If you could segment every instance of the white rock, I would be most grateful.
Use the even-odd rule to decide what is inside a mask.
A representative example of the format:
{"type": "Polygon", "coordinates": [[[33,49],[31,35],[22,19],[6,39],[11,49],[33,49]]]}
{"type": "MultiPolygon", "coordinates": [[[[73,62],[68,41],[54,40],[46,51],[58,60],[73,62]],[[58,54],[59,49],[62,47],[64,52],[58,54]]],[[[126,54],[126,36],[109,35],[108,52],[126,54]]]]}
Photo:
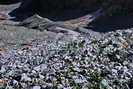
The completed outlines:
{"type": "Polygon", "coordinates": [[[104,78],[101,82],[107,89],[113,89],[109,86],[108,81],[107,82],[104,78]]]}
{"type": "Polygon", "coordinates": [[[58,84],[58,89],[64,89],[64,86],[62,84],[58,84]]]}
{"type": "Polygon", "coordinates": [[[100,82],[105,86],[108,86],[108,82],[104,79],[100,82]]]}
{"type": "Polygon", "coordinates": [[[129,63],[128,67],[131,69],[133,69],[133,63],[129,63]]]}
{"type": "Polygon", "coordinates": [[[113,73],[117,73],[117,70],[116,69],[112,69],[112,70],[113,73]]]}
{"type": "Polygon", "coordinates": [[[76,70],[74,71],[80,72],[81,71],[80,68],[76,67],[72,69],[76,70]]]}
{"type": "Polygon", "coordinates": [[[20,50],[17,52],[21,55],[24,53],[22,52],[24,51],[20,50]]]}
{"type": "Polygon", "coordinates": [[[128,65],[128,63],[129,62],[125,61],[124,60],[123,65],[128,65]]]}
{"type": "Polygon", "coordinates": [[[22,76],[21,80],[24,81],[31,81],[31,78],[26,75],[28,74],[23,73],[22,76]]]}
{"type": "Polygon", "coordinates": [[[0,72],[2,73],[6,72],[6,70],[4,66],[2,66],[0,72]]]}
{"type": "Polygon", "coordinates": [[[44,79],[44,76],[40,74],[39,75],[40,79],[44,79]]]}
{"type": "Polygon", "coordinates": [[[40,66],[36,66],[38,67],[34,67],[34,70],[39,72],[41,70],[40,66]]]}
{"type": "Polygon", "coordinates": [[[41,89],[41,87],[39,86],[33,86],[33,88],[31,89],[41,89]]]}
{"type": "Polygon", "coordinates": [[[75,83],[82,83],[84,82],[80,79],[75,79],[75,83]]]}
{"type": "Polygon", "coordinates": [[[15,80],[12,81],[13,85],[17,85],[19,83],[15,80]]]}
{"type": "Polygon", "coordinates": [[[40,68],[41,72],[49,70],[48,69],[48,68],[47,64],[43,64],[40,66],[41,70],[40,68]]]}

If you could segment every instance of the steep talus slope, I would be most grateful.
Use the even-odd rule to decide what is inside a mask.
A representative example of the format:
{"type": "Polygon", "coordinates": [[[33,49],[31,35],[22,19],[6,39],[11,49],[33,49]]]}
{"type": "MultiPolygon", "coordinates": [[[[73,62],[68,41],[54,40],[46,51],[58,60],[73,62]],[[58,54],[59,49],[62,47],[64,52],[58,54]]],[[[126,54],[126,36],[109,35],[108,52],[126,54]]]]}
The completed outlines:
{"type": "MultiPolygon", "coordinates": [[[[132,89],[133,87],[133,29],[132,18],[128,16],[123,19],[124,16],[112,17],[103,17],[92,23],[88,25],[81,22],[88,21],[92,14],[90,15],[88,14],[79,16],[79,18],[62,21],[54,21],[45,17],[41,17],[35,13],[32,13],[33,16],[29,17],[22,21],[15,18],[0,19],[0,88],[5,89],[132,89]]],[[[11,11],[15,8],[17,8],[17,4],[12,5],[14,6],[0,5],[0,11],[8,17],[7,13],[11,11]]],[[[115,3],[116,6],[123,5],[115,0],[106,0],[106,3],[102,6],[104,10],[106,6],[112,6],[111,3],[115,3]]],[[[22,12],[24,13],[19,16],[23,17],[26,12],[22,12]]],[[[64,6],[62,0],[54,0],[62,2],[63,7],[64,6]]],[[[71,2],[78,2],[75,0],[71,0],[71,2]]],[[[109,9],[106,9],[107,13],[110,12],[109,9]]],[[[67,6],[69,6],[69,2],[66,2],[67,6]]],[[[52,1],[51,4],[57,4],[52,1]]],[[[101,1],[100,4],[104,4],[101,1]]],[[[87,0],[83,0],[86,2],[87,0]]],[[[25,6],[24,1],[23,4],[25,6]]]]}

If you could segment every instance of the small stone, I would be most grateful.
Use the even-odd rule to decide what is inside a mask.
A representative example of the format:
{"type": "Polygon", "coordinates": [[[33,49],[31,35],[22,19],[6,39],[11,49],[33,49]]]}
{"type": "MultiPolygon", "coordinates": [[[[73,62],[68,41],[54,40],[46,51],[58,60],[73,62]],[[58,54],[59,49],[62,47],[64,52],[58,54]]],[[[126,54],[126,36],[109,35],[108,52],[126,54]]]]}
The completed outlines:
{"type": "Polygon", "coordinates": [[[117,73],[117,70],[116,69],[112,69],[112,70],[113,73],[117,73]]]}
{"type": "Polygon", "coordinates": [[[44,76],[40,74],[39,75],[40,79],[44,79],[44,76]]]}
{"type": "Polygon", "coordinates": [[[75,79],[75,81],[74,79],[75,83],[81,83],[85,82],[81,79],[75,79]]]}
{"type": "Polygon", "coordinates": [[[46,89],[47,86],[45,85],[41,85],[42,89],[46,89]]]}
{"type": "Polygon", "coordinates": [[[62,84],[58,84],[58,89],[64,89],[64,86],[62,84]]]}
{"type": "Polygon", "coordinates": [[[41,89],[41,87],[39,86],[33,86],[33,88],[31,89],[41,89]]]}
{"type": "Polygon", "coordinates": [[[100,82],[105,86],[108,86],[108,82],[104,79],[100,82]]]}
{"type": "Polygon", "coordinates": [[[20,50],[17,52],[21,55],[24,53],[22,52],[24,51],[20,50]]]}
{"type": "Polygon", "coordinates": [[[125,32],[130,34],[131,32],[132,34],[132,30],[128,29],[129,30],[125,30],[125,32]]]}
{"type": "Polygon", "coordinates": [[[120,55],[116,55],[116,58],[119,59],[121,58],[120,55]]]}
{"type": "Polygon", "coordinates": [[[27,76],[28,75],[24,73],[23,75],[22,73],[21,81],[31,81],[31,78],[27,76]]]}
{"type": "Polygon", "coordinates": [[[72,69],[75,71],[80,72],[81,71],[80,68],[76,67],[72,69]]]}
{"type": "Polygon", "coordinates": [[[129,63],[128,66],[130,69],[133,69],[133,63],[129,63]]]}
{"type": "Polygon", "coordinates": [[[9,83],[13,84],[11,85],[14,86],[18,85],[18,81],[14,80],[13,80],[9,83]]]}
{"type": "Polygon", "coordinates": [[[128,63],[129,62],[125,61],[124,60],[123,65],[128,65],[128,63]]]}
{"type": "Polygon", "coordinates": [[[36,66],[38,67],[34,67],[34,71],[35,70],[39,72],[41,70],[40,66],[36,66]]]}
{"type": "Polygon", "coordinates": [[[48,89],[52,89],[53,85],[52,83],[48,83],[47,86],[48,89]]]}
{"type": "Polygon", "coordinates": [[[0,72],[2,73],[6,72],[5,66],[2,66],[0,72]]]}

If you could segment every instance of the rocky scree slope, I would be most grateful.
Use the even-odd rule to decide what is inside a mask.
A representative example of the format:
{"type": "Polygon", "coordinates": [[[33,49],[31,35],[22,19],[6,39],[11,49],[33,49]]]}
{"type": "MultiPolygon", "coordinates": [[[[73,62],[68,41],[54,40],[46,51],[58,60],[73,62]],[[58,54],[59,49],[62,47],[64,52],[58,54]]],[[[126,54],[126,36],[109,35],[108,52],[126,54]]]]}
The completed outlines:
{"type": "Polygon", "coordinates": [[[133,59],[132,61],[133,53],[133,40],[133,32],[132,28],[127,30],[119,30],[114,32],[110,32],[108,33],[103,37],[99,39],[89,36],[87,37],[83,35],[79,35],[76,39],[67,40],[67,41],[63,39],[53,40],[35,40],[28,44],[24,44],[20,46],[18,45],[13,49],[7,52],[3,53],[1,52],[0,58],[1,68],[0,72],[1,78],[1,82],[2,80],[5,82],[1,83],[1,88],[16,89],[63,89],[67,88],[74,89],[103,89],[101,88],[110,89],[132,89],[133,81],[133,59]]]}
{"type": "MultiPolygon", "coordinates": [[[[54,22],[48,19],[40,17],[36,15],[27,19],[20,23],[15,25],[7,24],[1,24],[1,27],[5,26],[8,26],[16,31],[18,30],[24,34],[28,33],[28,30],[31,34],[34,31],[38,33],[37,37],[31,36],[25,43],[16,41],[12,48],[7,51],[0,50],[0,87],[3,89],[62,89],[67,89],[65,88],[74,89],[129,89],[133,88],[133,47],[133,28],[127,29],[119,29],[115,31],[109,32],[105,34],[97,33],[78,25],[66,24],[62,22],[54,22]],[[42,34],[41,37],[38,35],[42,34]],[[24,31],[19,30],[25,30],[24,31]]],[[[5,32],[10,29],[4,27],[2,31],[6,29],[5,32]]],[[[20,39],[24,36],[20,36],[19,39],[20,39]]]]}

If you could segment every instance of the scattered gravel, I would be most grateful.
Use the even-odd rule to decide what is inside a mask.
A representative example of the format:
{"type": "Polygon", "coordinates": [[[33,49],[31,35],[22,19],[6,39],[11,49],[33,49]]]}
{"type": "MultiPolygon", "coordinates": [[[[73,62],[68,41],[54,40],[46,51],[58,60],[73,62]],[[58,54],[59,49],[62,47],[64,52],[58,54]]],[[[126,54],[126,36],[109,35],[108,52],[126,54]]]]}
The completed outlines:
{"type": "Polygon", "coordinates": [[[20,45],[16,44],[16,47],[12,49],[7,52],[0,52],[0,74],[1,80],[6,81],[1,83],[0,87],[4,87],[0,89],[58,89],[133,89],[133,33],[133,29],[131,28],[132,29],[123,30],[119,30],[105,34],[106,35],[98,39],[94,37],[90,36],[88,37],[81,35],[80,35],[76,38],[72,40],[67,41],[65,40],[36,40],[31,43],[33,45],[20,45]]]}

